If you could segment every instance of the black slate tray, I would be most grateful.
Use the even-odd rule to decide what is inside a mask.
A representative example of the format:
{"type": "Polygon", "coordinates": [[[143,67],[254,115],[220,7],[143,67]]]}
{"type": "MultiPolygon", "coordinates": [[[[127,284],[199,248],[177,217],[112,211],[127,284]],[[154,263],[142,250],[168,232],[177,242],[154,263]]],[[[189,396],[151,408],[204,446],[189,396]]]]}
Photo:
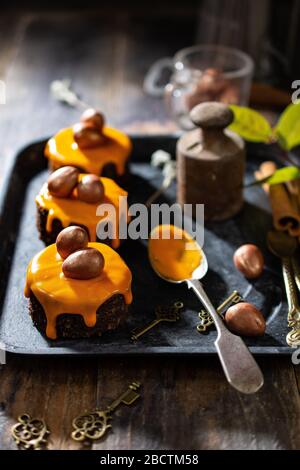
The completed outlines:
{"type": "MultiPolygon", "coordinates": [[[[200,305],[195,295],[184,286],[171,285],[158,278],[151,269],[147,257],[147,246],[145,241],[126,241],[119,251],[133,271],[133,291],[134,299],[129,320],[124,328],[97,339],[50,341],[41,336],[33,326],[27,310],[27,301],[23,294],[26,267],[33,255],[43,248],[35,226],[35,208],[34,197],[47,176],[46,161],[43,157],[44,142],[37,142],[18,153],[5,177],[0,202],[0,261],[1,271],[0,294],[0,340],[9,352],[25,354],[114,355],[169,354],[210,354],[215,352],[213,343],[216,337],[214,329],[204,335],[198,333],[196,329],[200,305]],[[130,339],[130,331],[152,319],[155,306],[172,304],[175,300],[182,300],[187,308],[181,320],[175,324],[161,324],[134,344],[130,339]]],[[[233,219],[222,223],[206,224],[204,248],[208,258],[209,270],[203,282],[208,294],[216,306],[235,288],[246,298],[261,309],[267,320],[267,330],[264,337],[245,340],[251,351],[257,354],[287,354],[291,352],[285,341],[288,330],[286,326],[287,309],[279,263],[266,249],[265,236],[271,224],[271,218],[266,197],[261,189],[252,187],[245,192],[246,202],[241,213],[233,219]],[[248,282],[233,268],[232,255],[238,245],[248,242],[256,243],[263,249],[266,259],[266,268],[263,275],[256,281],[248,282]]],[[[171,136],[133,136],[134,148],[131,167],[132,177],[130,185],[130,202],[144,202],[161,182],[161,172],[149,166],[149,158],[152,152],[160,148],[174,154],[176,139],[171,136]]],[[[247,179],[252,179],[253,171],[262,159],[269,159],[271,155],[265,155],[266,149],[255,146],[248,150],[247,179]]],[[[175,183],[166,193],[161,202],[175,202],[175,183]]]]}

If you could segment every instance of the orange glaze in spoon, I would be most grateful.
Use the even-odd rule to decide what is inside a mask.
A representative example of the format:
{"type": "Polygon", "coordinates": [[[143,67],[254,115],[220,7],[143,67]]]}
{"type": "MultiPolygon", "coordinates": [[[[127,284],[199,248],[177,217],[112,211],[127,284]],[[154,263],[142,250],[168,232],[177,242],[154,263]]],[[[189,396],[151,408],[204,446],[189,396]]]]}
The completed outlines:
{"type": "Polygon", "coordinates": [[[175,281],[181,281],[184,279],[191,279],[194,271],[200,264],[202,257],[200,248],[195,240],[186,232],[180,228],[172,225],[159,225],[152,230],[149,240],[148,248],[149,256],[152,265],[156,271],[166,278],[175,281]]]}
{"type": "Polygon", "coordinates": [[[200,281],[205,276],[208,266],[205,254],[191,236],[178,227],[167,225],[162,225],[156,227],[151,233],[148,246],[150,262],[154,270],[160,277],[169,282],[178,283],[186,282],[189,288],[193,290],[204,307],[213,319],[217,330],[217,338],[214,343],[222,365],[226,378],[231,385],[241,392],[246,393],[255,393],[263,384],[263,375],[257,364],[241,338],[229,332],[226,326],[218,314],[207,295],[200,281]]]}

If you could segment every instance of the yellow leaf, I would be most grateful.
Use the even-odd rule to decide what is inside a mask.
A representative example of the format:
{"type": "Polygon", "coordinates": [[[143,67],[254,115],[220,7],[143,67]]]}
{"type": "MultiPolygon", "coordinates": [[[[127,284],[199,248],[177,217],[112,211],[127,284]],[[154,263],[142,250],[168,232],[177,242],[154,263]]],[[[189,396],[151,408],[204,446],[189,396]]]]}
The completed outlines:
{"type": "Polygon", "coordinates": [[[275,128],[275,133],[281,146],[286,150],[289,150],[296,146],[300,144],[300,104],[290,104],[284,111],[280,117],[278,122],[275,128]]]}
{"type": "Polygon", "coordinates": [[[246,107],[242,107],[235,105],[230,106],[234,114],[234,119],[233,123],[229,127],[229,129],[237,133],[246,140],[254,142],[260,142],[269,143],[271,142],[273,133],[270,125],[266,119],[258,112],[246,107]]]}

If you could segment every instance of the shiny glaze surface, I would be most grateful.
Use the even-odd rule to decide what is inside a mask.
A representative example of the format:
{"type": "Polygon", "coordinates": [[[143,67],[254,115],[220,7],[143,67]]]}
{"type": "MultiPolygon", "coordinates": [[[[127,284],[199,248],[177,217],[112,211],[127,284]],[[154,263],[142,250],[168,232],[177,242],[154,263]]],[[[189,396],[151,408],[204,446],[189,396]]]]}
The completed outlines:
{"type": "Polygon", "coordinates": [[[82,280],[66,278],[62,271],[63,260],[57,252],[55,244],[49,246],[35,256],[29,264],[26,277],[25,296],[30,297],[31,291],[44,309],[47,320],[46,334],[49,339],[56,339],[56,318],[62,314],[75,314],[82,315],[85,323],[89,328],[95,326],[97,309],[107,300],[117,293],[124,296],[126,304],[130,304],[132,300],[131,285],[131,272],[120,256],[113,249],[102,243],[89,243],[89,247],[96,248],[103,255],[105,262],[104,269],[100,276],[87,280],[82,280]]]}

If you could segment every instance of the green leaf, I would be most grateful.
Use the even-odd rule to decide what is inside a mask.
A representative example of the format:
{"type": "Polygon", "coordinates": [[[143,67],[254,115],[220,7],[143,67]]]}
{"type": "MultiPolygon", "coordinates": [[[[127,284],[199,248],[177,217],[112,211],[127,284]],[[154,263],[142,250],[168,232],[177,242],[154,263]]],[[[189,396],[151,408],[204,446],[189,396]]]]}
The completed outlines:
{"type": "Polygon", "coordinates": [[[254,142],[259,142],[270,143],[272,139],[273,133],[270,125],[266,119],[258,112],[246,107],[242,107],[235,105],[230,106],[234,114],[234,119],[233,123],[229,127],[229,129],[237,133],[246,140],[254,142]]]}
{"type": "Polygon", "coordinates": [[[253,182],[246,185],[244,186],[247,187],[264,184],[266,183],[270,185],[273,185],[283,183],[290,181],[295,180],[300,178],[300,169],[299,167],[291,166],[287,166],[289,167],[284,167],[277,170],[270,176],[253,182]]]}
{"type": "Polygon", "coordinates": [[[275,128],[275,133],[278,139],[279,144],[286,150],[289,150],[296,146],[300,144],[300,104],[290,104],[284,111],[280,117],[278,122],[275,128]]]}

